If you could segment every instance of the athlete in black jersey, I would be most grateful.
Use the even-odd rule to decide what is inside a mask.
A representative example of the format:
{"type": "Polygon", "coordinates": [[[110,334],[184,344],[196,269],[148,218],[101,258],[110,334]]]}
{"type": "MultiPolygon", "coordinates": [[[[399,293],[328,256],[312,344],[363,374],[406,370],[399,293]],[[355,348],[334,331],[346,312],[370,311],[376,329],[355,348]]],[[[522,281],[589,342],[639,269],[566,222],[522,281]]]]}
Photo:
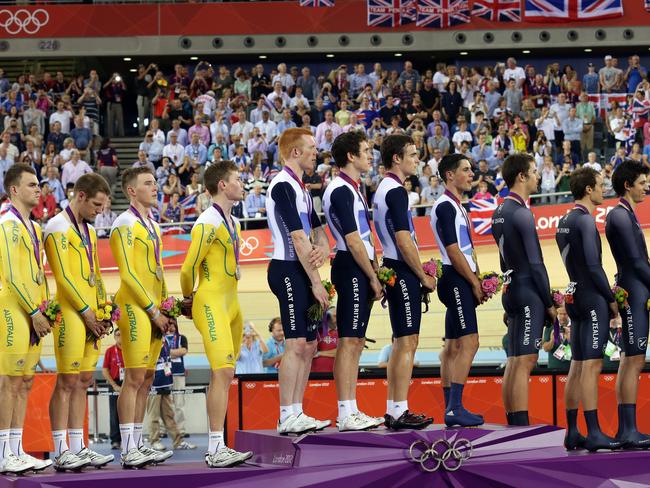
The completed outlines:
{"type": "Polygon", "coordinates": [[[537,188],[539,177],[534,159],[527,154],[518,153],[508,157],[503,164],[502,175],[511,192],[493,214],[492,232],[499,249],[501,268],[506,275],[506,287],[502,296],[502,302],[508,318],[508,329],[509,347],[507,352],[508,358],[504,375],[502,394],[508,425],[528,425],[528,389],[530,372],[537,362],[545,319],[555,320],[556,314],[551,297],[548,275],[544,264],[533,215],[524,202],[537,188]]]}
{"type": "Polygon", "coordinates": [[[570,189],[575,201],[575,207],[560,220],[556,234],[556,241],[571,282],[571,300],[567,300],[566,309],[572,321],[571,345],[572,359],[565,390],[565,398],[567,421],[567,432],[564,443],[568,451],[583,446],[591,451],[620,448],[621,443],[603,434],[599,426],[597,409],[598,403],[598,381],[602,366],[602,360],[608,337],[609,320],[618,316],[618,308],[602,265],[601,240],[592,215],[596,207],[603,202],[603,178],[598,172],[590,168],[583,168],[573,172],[570,177],[570,189]],[[588,430],[586,439],[580,435],[577,425],[577,413],[581,399],[588,430]]]}
{"type": "Polygon", "coordinates": [[[648,335],[648,317],[647,302],[650,297],[650,266],[644,235],[634,212],[635,207],[646,198],[648,169],[638,162],[626,160],[617,167],[612,178],[613,187],[617,195],[621,198],[619,204],[608,214],[606,224],[606,236],[617,265],[617,283],[629,293],[627,306],[622,312],[622,353],[617,377],[616,392],[618,405],[619,425],[617,439],[632,447],[650,447],[650,437],[639,433],[636,426],[636,405],[639,375],[645,363],[648,335]]]}

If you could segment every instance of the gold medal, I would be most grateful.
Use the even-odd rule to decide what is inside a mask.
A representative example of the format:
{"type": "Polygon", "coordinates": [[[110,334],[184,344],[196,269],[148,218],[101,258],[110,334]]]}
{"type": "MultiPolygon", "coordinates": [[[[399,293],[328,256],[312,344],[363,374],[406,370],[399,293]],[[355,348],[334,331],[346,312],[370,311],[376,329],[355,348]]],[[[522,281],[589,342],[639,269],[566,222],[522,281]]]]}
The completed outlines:
{"type": "Polygon", "coordinates": [[[91,287],[94,287],[96,284],[96,279],[94,271],[89,274],[88,282],[91,287]]]}
{"type": "Polygon", "coordinates": [[[160,281],[164,280],[163,279],[163,271],[161,266],[159,264],[156,268],[155,274],[157,279],[160,281]]]}
{"type": "Polygon", "coordinates": [[[43,284],[45,279],[44,272],[41,270],[39,270],[36,276],[36,281],[38,285],[42,285],[43,284]]]}
{"type": "Polygon", "coordinates": [[[241,270],[239,264],[236,266],[235,277],[238,280],[242,279],[241,278],[241,270]]]}

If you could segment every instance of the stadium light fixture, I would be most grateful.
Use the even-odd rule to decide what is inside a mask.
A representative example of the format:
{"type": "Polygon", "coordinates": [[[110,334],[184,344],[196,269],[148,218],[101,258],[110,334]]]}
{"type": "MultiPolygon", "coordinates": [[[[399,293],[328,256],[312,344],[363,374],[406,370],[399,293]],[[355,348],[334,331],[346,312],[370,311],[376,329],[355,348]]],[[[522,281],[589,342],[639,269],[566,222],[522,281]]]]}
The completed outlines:
{"type": "Polygon", "coordinates": [[[331,54],[326,54],[326,58],[334,58],[334,54],[333,54],[329,53],[331,54]]]}
{"type": "Polygon", "coordinates": [[[193,61],[197,61],[199,58],[197,56],[193,56],[189,58],[191,59],[189,60],[193,61]]]}
{"type": "Polygon", "coordinates": [[[133,59],[129,57],[125,57],[124,56],[123,61],[130,61],[133,59]]]}
{"type": "Polygon", "coordinates": [[[137,69],[136,68],[132,68],[128,70],[130,71],[128,72],[136,73],[137,71],[137,69]]]}
{"type": "Polygon", "coordinates": [[[529,50],[523,50],[522,53],[525,54],[529,54],[532,52],[529,50]]]}
{"type": "Polygon", "coordinates": [[[459,53],[461,56],[465,56],[468,55],[468,52],[464,51],[462,51],[459,53]]]}
{"type": "Polygon", "coordinates": [[[588,52],[592,52],[592,49],[590,48],[585,48],[584,51],[585,52],[590,53],[588,52]]]}
{"type": "Polygon", "coordinates": [[[397,57],[401,57],[402,55],[402,53],[395,53],[394,56],[397,57]]]}
{"type": "Polygon", "coordinates": [[[265,55],[259,55],[259,57],[258,55],[259,59],[267,59],[267,56],[265,55]]]}

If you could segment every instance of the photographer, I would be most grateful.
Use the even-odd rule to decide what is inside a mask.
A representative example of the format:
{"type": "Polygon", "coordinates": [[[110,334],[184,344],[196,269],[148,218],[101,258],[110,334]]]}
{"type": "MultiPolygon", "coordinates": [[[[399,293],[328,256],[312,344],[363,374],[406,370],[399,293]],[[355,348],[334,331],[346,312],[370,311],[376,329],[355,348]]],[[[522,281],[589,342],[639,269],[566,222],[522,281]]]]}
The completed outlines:
{"type": "MultiPolygon", "coordinates": [[[[564,162],[558,175],[555,181],[556,189],[557,192],[570,192],[570,184],[571,164],[569,160],[568,162],[564,162]]],[[[569,195],[558,196],[558,203],[567,203],[571,201],[571,196],[569,195]]]]}
{"type": "Polygon", "coordinates": [[[112,77],[103,86],[106,101],[107,101],[107,123],[106,134],[110,139],[116,135],[120,137],[124,137],[124,120],[122,104],[126,90],[126,86],[121,76],[117,73],[113,73],[112,77]]]}
{"type": "Polygon", "coordinates": [[[264,374],[263,357],[268,351],[267,345],[261,340],[260,336],[252,322],[245,322],[243,333],[243,338],[240,349],[240,353],[236,363],[236,375],[247,374],[264,374]]]}
{"type": "Polygon", "coordinates": [[[568,371],[572,357],[570,345],[571,337],[571,324],[570,319],[564,307],[557,308],[557,317],[560,327],[560,336],[556,339],[552,324],[547,324],[544,330],[542,349],[548,353],[548,369],[563,371],[568,371]]]}
{"type": "Polygon", "coordinates": [[[137,97],[136,99],[136,103],[138,115],[138,127],[139,135],[144,135],[145,128],[144,119],[151,119],[151,105],[150,100],[152,95],[152,91],[149,85],[153,79],[152,75],[150,73],[159,69],[155,63],[151,63],[146,67],[142,64],[139,65],[137,75],[134,83],[137,97]]]}

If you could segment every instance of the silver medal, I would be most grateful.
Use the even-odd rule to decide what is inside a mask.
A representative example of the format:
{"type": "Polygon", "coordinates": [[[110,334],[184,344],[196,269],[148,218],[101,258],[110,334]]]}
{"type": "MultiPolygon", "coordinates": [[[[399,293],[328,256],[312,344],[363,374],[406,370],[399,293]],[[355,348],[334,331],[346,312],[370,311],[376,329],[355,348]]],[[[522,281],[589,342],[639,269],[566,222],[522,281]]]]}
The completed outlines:
{"type": "Polygon", "coordinates": [[[164,280],[163,279],[163,271],[161,266],[159,264],[156,268],[155,275],[156,273],[156,278],[160,281],[164,280]]]}
{"type": "Polygon", "coordinates": [[[242,279],[241,278],[241,272],[239,264],[237,264],[235,274],[235,278],[238,280],[242,279]]]}
{"type": "Polygon", "coordinates": [[[94,271],[89,274],[88,282],[91,287],[94,287],[96,284],[96,279],[94,271]]]}
{"type": "Polygon", "coordinates": [[[44,272],[41,270],[39,270],[36,276],[36,281],[38,285],[42,285],[44,282],[44,272]]]}

